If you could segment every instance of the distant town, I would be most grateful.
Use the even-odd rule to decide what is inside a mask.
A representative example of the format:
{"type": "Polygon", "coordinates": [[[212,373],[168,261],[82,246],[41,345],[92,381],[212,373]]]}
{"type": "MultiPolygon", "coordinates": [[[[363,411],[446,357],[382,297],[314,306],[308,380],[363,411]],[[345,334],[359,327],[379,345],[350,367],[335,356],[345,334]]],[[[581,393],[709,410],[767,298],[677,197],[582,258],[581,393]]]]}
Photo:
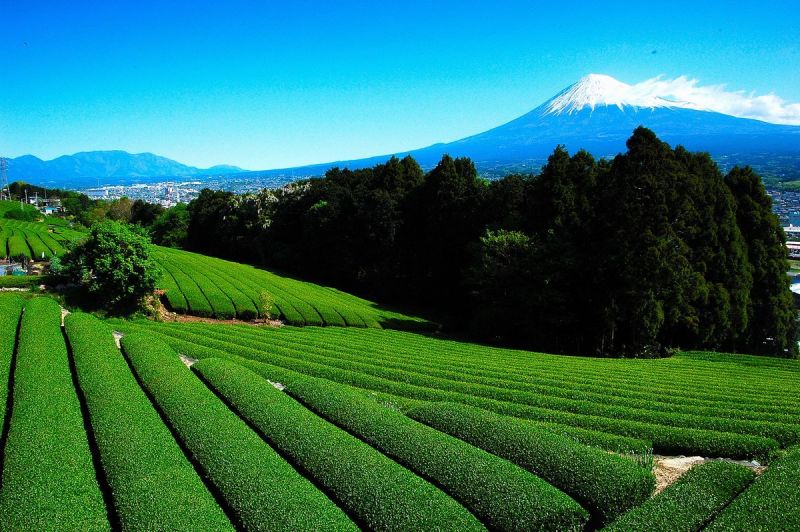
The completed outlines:
{"type": "Polygon", "coordinates": [[[168,208],[180,203],[187,203],[198,196],[201,190],[205,188],[230,191],[239,194],[257,192],[265,188],[277,188],[291,181],[313,176],[298,176],[278,174],[274,175],[254,176],[250,175],[238,177],[229,175],[204,177],[200,180],[196,178],[189,180],[182,181],[178,179],[149,183],[141,183],[125,185],[103,185],[79,190],[93,199],[106,199],[111,200],[126,197],[133,200],[139,199],[168,208]]]}

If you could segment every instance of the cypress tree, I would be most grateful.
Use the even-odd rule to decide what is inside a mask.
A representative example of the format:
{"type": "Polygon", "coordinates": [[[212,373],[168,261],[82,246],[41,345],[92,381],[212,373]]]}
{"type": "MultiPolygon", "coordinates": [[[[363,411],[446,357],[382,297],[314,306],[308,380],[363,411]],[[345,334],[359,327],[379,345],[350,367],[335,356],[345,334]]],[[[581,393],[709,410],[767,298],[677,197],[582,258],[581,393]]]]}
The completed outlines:
{"type": "Polygon", "coordinates": [[[785,235],[776,216],[773,212],[771,199],[767,194],[759,176],[749,167],[736,167],[727,174],[724,180],[735,198],[737,224],[746,241],[748,260],[753,273],[753,278],[748,311],[749,323],[746,339],[748,352],[790,357],[797,356],[796,315],[787,274],[788,266],[785,235]]]}

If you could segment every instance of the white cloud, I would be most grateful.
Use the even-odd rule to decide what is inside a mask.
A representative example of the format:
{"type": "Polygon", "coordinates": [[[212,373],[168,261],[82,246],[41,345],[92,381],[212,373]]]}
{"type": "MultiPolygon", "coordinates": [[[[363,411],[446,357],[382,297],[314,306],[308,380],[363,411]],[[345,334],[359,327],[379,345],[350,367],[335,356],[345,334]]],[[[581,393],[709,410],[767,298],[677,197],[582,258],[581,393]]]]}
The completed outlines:
{"type": "Polygon", "coordinates": [[[701,86],[698,80],[682,76],[670,80],[660,76],[630,86],[639,97],[658,97],[673,101],[680,107],[714,111],[738,117],[755,119],[778,124],[800,125],[800,103],[790,103],[774,94],[757,95],[753,92],[737,91],[727,91],[725,85],[713,85],[701,86]]]}

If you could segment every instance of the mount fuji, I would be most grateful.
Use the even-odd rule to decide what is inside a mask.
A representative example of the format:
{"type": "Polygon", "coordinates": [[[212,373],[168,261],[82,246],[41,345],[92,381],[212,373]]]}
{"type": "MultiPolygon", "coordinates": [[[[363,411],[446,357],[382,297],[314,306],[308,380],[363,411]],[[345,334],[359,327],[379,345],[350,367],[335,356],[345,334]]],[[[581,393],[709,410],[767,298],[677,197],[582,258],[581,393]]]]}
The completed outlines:
{"type": "MultiPolygon", "coordinates": [[[[675,100],[619,81],[607,75],[589,74],[523,116],[487,131],[452,142],[436,144],[425,148],[394,154],[400,157],[410,154],[425,168],[434,166],[444,154],[470,157],[484,175],[501,175],[510,171],[537,171],[558,144],[563,144],[571,152],[584,148],[596,157],[611,157],[625,150],[625,142],[636,127],[642,125],[651,129],[663,140],[673,145],[682,145],[692,151],[708,151],[723,167],[738,164],[749,164],[765,175],[781,179],[800,178],[800,126],[774,124],[752,119],[742,118],[707,110],[696,102],[675,100]]],[[[290,169],[293,175],[319,175],[334,165],[353,169],[370,166],[387,160],[387,155],[290,169]]],[[[288,173],[289,170],[271,170],[267,174],[288,173]]]]}
{"type": "MultiPolygon", "coordinates": [[[[692,151],[707,151],[725,169],[735,164],[752,166],[769,181],[800,180],[800,126],[776,124],[719,113],[705,108],[697,102],[677,100],[641,85],[629,85],[606,75],[589,74],[523,116],[487,131],[452,142],[435,144],[421,149],[393,153],[399,157],[412,155],[423,168],[431,168],[445,155],[470,157],[483,176],[496,177],[512,172],[537,172],[557,145],[563,144],[571,153],[584,148],[596,157],[612,157],[625,150],[625,142],[639,125],[650,128],[663,140],[673,145],[682,145],[692,151]]],[[[355,160],[347,160],[290,168],[246,172],[238,168],[223,166],[201,170],[150,154],[133,155],[122,152],[94,152],[62,157],[52,161],[41,161],[29,155],[10,160],[9,173],[11,178],[29,180],[35,183],[45,179],[54,184],[69,187],[95,177],[111,178],[118,184],[143,182],[154,176],[190,176],[202,180],[212,173],[242,182],[251,181],[266,186],[275,186],[300,178],[321,175],[331,167],[362,168],[385,162],[391,154],[355,160]]]]}

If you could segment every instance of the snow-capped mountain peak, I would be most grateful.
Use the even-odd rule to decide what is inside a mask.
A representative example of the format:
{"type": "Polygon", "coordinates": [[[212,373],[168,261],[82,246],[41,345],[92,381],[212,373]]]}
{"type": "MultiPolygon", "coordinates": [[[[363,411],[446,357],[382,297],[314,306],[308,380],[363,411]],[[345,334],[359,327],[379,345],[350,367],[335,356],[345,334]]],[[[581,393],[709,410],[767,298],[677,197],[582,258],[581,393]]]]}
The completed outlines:
{"type": "Polygon", "coordinates": [[[593,111],[597,106],[616,106],[621,110],[626,106],[649,108],[668,107],[688,108],[692,106],[686,102],[677,102],[663,98],[649,91],[645,91],[637,86],[628,85],[610,76],[601,74],[589,74],[565,89],[543,105],[543,114],[552,115],[571,114],[582,110],[587,107],[593,111]]]}

